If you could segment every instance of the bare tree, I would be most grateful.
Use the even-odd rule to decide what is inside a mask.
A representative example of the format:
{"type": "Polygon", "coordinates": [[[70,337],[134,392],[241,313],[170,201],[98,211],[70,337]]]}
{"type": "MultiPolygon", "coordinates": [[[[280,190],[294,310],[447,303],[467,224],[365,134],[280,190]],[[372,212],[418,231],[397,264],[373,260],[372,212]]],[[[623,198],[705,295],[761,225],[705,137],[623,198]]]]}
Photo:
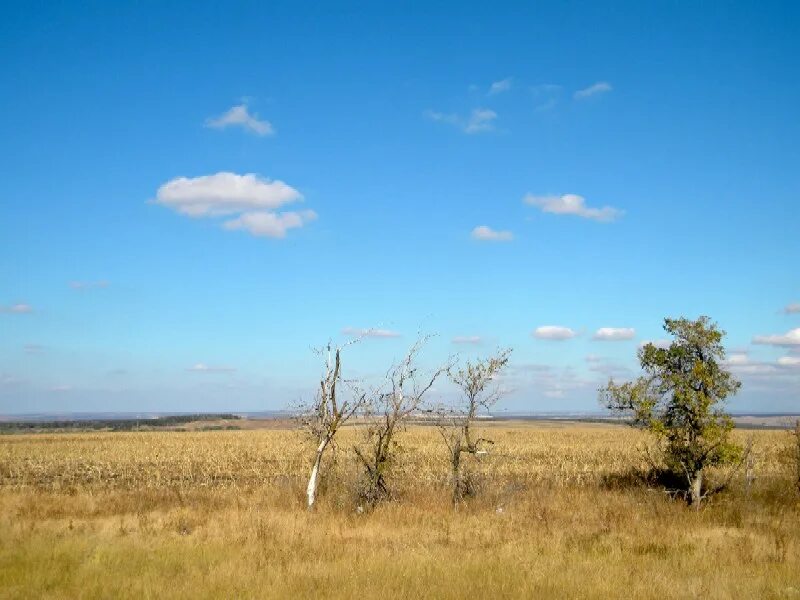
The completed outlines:
{"type": "Polygon", "coordinates": [[[387,472],[397,449],[396,437],[408,418],[416,412],[421,410],[425,396],[432,388],[439,377],[448,372],[451,362],[432,371],[422,371],[416,361],[421,350],[431,336],[423,336],[413,345],[402,361],[392,366],[387,374],[386,387],[372,397],[366,416],[370,421],[366,431],[364,448],[353,447],[364,469],[366,480],[360,493],[364,501],[372,505],[388,497],[387,472]]]}
{"type": "MultiPolygon", "coordinates": [[[[320,352],[325,355],[325,370],[320,382],[318,391],[313,401],[301,409],[301,418],[304,426],[311,434],[317,445],[315,456],[306,491],[308,508],[312,509],[316,500],[323,457],[326,451],[330,447],[339,428],[361,409],[365,406],[368,394],[354,385],[349,385],[343,394],[342,386],[347,382],[343,382],[341,374],[341,347],[334,347],[330,342],[320,352]]],[[[353,343],[358,340],[354,340],[345,345],[353,343]]]]}
{"type": "Polygon", "coordinates": [[[508,362],[512,349],[498,350],[496,355],[474,362],[467,362],[464,368],[450,374],[451,380],[460,388],[461,396],[455,409],[440,410],[439,421],[439,429],[449,452],[453,490],[453,502],[455,506],[465,497],[474,494],[474,482],[471,475],[465,470],[462,455],[477,457],[488,454],[487,445],[493,445],[493,440],[482,437],[475,431],[475,422],[481,409],[489,410],[498,400],[501,395],[500,387],[492,383],[508,362]]]}

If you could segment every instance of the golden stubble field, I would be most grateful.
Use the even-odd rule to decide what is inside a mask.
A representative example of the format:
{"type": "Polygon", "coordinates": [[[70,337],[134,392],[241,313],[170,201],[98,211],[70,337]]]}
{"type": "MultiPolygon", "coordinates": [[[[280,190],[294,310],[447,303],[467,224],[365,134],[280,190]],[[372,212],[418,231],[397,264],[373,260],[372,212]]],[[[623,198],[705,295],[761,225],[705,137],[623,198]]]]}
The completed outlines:
{"type": "Polygon", "coordinates": [[[308,514],[302,502],[312,449],[301,433],[288,429],[192,432],[62,433],[0,436],[0,598],[86,597],[271,598],[325,597],[344,598],[629,598],[800,598],[800,499],[792,486],[785,431],[736,431],[739,439],[753,438],[752,484],[747,488],[743,471],[732,480],[731,488],[697,512],[660,491],[637,485],[627,474],[646,465],[641,448],[647,436],[618,424],[490,423],[485,429],[496,442],[492,454],[472,467],[480,474],[481,494],[454,510],[449,500],[447,455],[434,427],[412,427],[400,437],[401,449],[390,482],[397,498],[373,511],[359,512],[354,492],[358,472],[350,448],[361,438],[357,427],[343,430],[333,464],[329,464],[317,511],[308,514]]]}

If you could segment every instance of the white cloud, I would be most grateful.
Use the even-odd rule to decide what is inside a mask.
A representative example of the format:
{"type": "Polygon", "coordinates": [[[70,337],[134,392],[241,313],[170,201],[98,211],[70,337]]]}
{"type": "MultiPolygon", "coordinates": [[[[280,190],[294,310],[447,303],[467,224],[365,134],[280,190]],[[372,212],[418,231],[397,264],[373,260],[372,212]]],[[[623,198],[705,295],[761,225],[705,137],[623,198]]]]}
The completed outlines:
{"type": "Polygon", "coordinates": [[[755,344],[760,344],[780,346],[796,346],[800,345],[800,328],[796,328],[782,335],[780,334],[755,336],[751,342],[755,344]]]}
{"type": "Polygon", "coordinates": [[[498,117],[497,113],[489,109],[476,108],[472,110],[469,116],[465,118],[453,113],[444,113],[428,110],[423,113],[425,117],[431,120],[448,124],[456,127],[467,134],[473,134],[494,131],[494,122],[498,117]]]}
{"type": "Polygon", "coordinates": [[[591,354],[586,357],[586,362],[589,363],[589,370],[593,372],[599,373],[607,377],[622,376],[627,376],[631,374],[631,369],[624,365],[619,364],[601,356],[591,354]]]}
{"type": "Polygon", "coordinates": [[[479,336],[457,336],[452,339],[452,343],[457,344],[471,344],[476,345],[482,343],[482,338],[479,336]]]}
{"type": "Polygon", "coordinates": [[[635,335],[635,329],[631,328],[624,328],[602,327],[596,331],[593,337],[594,340],[605,341],[610,341],[631,340],[635,335]]]}
{"type": "Polygon", "coordinates": [[[594,84],[586,88],[579,90],[574,93],[574,98],[578,100],[585,99],[595,95],[609,92],[613,89],[610,83],[602,81],[594,84]]]}
{"type": "Polygon", "coordinates": [[[43,345],[32,343],[28,343],[23,346],[23,349],[26,354],[39,354],[43,353],[45,349],[43,345]]]}
{"type": "Polygon", "coordinates": [[[7,306],[0,306],[0,313],[23,314],[29,313],[33,312],[33,308],[31,305],[23,303],[17,303],[7,306]]]}
{"type": "Polygon", "coordinates": [[[196,217],[232,214],[249,210],[274,210],[286,204],[302,200],[302,195],[295,189],[281,181],[262,178],[254,174],[239,175],[231,172],[220,172],[213,175],[200,176],[195,178],[177,177],[164,184],[158,189],[155,202],[171,208],[184,215],[196,217]]]}
{"type": "Polygon", "coordinates": [[[575,194],[565,194],[558,196],[551,195],[543,196],[538,196],[528,193],[523,200],[527,204],[540,208],[543,212],[564,215],[571,215],[603,222],[611,222],[623,215],[623,211],[607,206],[596,208],[587,207],[583,197],[575,194]]]}
{"type": "Polygon", "coordinates": [[[498,81],[492,83],[489,89],[488,94],[490,96],[509,91],[512,86],[512,79],[513,78],[509,77],[502,80],[498,81]]]}
{"type": "Polygon", "coordinates": [[[175,178],[162,185],[158,190],[154,202],[168,207],[183,215],[195,218],[239,215],[222,224],[228,230],[244,230],[256,236],[284,238],[288,229],[300,227],[317,217],[315,212],[311,211],[277,213],[277,209],[287,204],[302,201],[304,197],[296,189],[281,181],[262,178],[254,174],[241,175],[229,172],[220,172],[215,174],[192,178],[182,177],[175,178]]]}
{"type": "Polygon", "coordinates": [[[740,351],[734,352],[727,356],[723,363],[732,372],[738,376],[756,376],[773,375],[778,374],[778,370],[777,365],[761,361],[753,361],[746,352],[740,351]]]}
{"type": "Polygon", "coordinates": [[[226,230],[244,230],[255,236],[261,237],[284,238],[289,229],[301,227],[308,222],[317,218],[315,211],[308,210],[300,212],[289,212],[277,213],[262,211],[245,213],[234,219],[226,221],[223,226],[226,230]]]}
{"type": "Polygon", "coordinates": [[[49,391],[54,392],[64,392],[71,391],[73,386],[65,384],[61,384],[63,385],[57,385],[50,388],[49,387],[49,391]]]}
{"type": "Polygon", "coordinates": [[[497,117],[497,113],[489,109],[474,109],[471,113],[464,129],[465,133],[469,134],[492,131],[494,130],[493,122],[497,117]]]}
{"type": "Polygon", "coordinates": [[[222,366],[210,366],[203,363],[198,363],[194,365],[186,369],[186,370],[190,372],[203,373],[229,373],[237,371],[235,368],[222,366]]]}
{"type": "Polygon", "coordinates": [[[81,290],[100,289],[108,287],[109,282],[104,280],[97,281],[72,281],[68,283],[70,287],[75,290],[81,290]]]}
{"type": "Polygon", "coordinates": [[[359,328],[347,327],[342,329],[342,334],[353,337],[385,338],[395,338],[400,337],[400,333],[392,330],[372,328],[359,328]]]}
{"type": "Polygon", "coordinates": [[[259,136],[265,136],[274,135],[275,131],[272,125],[269,121],[259,119],[257,115],[250,113],[247,104],[241,104],[232,107],[227,112],[216,118],[210,118],[206,120],[205,125],[207,127],[219,129],[224,129],[231,126],[238,126],[259,136]]]}
{"type": "Polygon", "coordinates": [[[784,308],[783,312],[786,314],[796,314],[800,313],[800,303],[791,303],[784,308]]]}
{"type": "Polygon", "coordinates": [[[779,358],[777,362],[779,366],[788,367],[800,367],[800,356],[785,356],[779,358]]]}
{"type": "Polygon", "coordinates": [[[494,230],[488,226],[482,224],[481,226],[475,227],[471,233],[471,237],[476,240],[485,241],[510,241],[514,239],[513,233],[510,231],[494,230]]]}
{"type": "Polygon", "coordinates": [[[573,338],[578,334],[573,329],[561,326],[540,326],[534,330],[532,335],[537,338],[541,339],[561,341],[573,338]]]}

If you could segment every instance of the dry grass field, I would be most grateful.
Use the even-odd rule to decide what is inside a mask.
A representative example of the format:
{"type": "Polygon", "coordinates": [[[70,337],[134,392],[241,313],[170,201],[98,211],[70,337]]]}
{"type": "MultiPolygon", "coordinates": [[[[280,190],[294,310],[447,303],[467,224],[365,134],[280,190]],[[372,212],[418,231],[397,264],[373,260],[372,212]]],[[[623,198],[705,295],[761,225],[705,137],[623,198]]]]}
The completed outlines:
{"type": "Polygon", "coordinates": [[[800,498],[792,487],[786,431],[736,431],[737,438],[753,440],[753,483],[747,488],[743,472],[733,479],[730,488],[697,512],[662,492],[639,485],[629,474],[646,466],[641,449],[645,435],[620,425],[493,423],[486,428],[496,443],[492,454],[473,467],[480,474],[481,494],[454,510],[449,500],[447,455],[434,428],[412,427],[400,438],[402,449],[390,479],[396,498],[372,511],[359,512],[353,490],[358,473],[349,448],[360,438],[357,428],[343,429],[334,464],[329,464],[316,512],[305,511],[303,493],[313,450],[300,433],[285,428],[227,431],[38,434],[0,436],[0,596],[4,598],[139,598],[162,597],[191,598],[578,598],[800,598],[800,498]]]}

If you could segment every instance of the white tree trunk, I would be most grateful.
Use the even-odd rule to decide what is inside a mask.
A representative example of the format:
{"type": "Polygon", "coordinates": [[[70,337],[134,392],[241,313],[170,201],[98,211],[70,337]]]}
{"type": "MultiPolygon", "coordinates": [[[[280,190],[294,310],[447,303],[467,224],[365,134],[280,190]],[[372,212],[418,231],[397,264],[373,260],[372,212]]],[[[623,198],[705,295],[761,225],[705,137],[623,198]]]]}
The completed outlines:
{"type": "Polygon", "coordinates": [[[702,498],[703,470],[699,470],[690,481],[690,503],[697,509],[699,509],[702,498]]]}
{"type": "Polygon", "coordinates": [[[319,481],[319,472],[323,453],[331,438],[326,437],[321,441],[317,450],[315,459],[307,487],[307,505],[308,509],[312,509],[316,499],[316,495],[319,481]]]}

